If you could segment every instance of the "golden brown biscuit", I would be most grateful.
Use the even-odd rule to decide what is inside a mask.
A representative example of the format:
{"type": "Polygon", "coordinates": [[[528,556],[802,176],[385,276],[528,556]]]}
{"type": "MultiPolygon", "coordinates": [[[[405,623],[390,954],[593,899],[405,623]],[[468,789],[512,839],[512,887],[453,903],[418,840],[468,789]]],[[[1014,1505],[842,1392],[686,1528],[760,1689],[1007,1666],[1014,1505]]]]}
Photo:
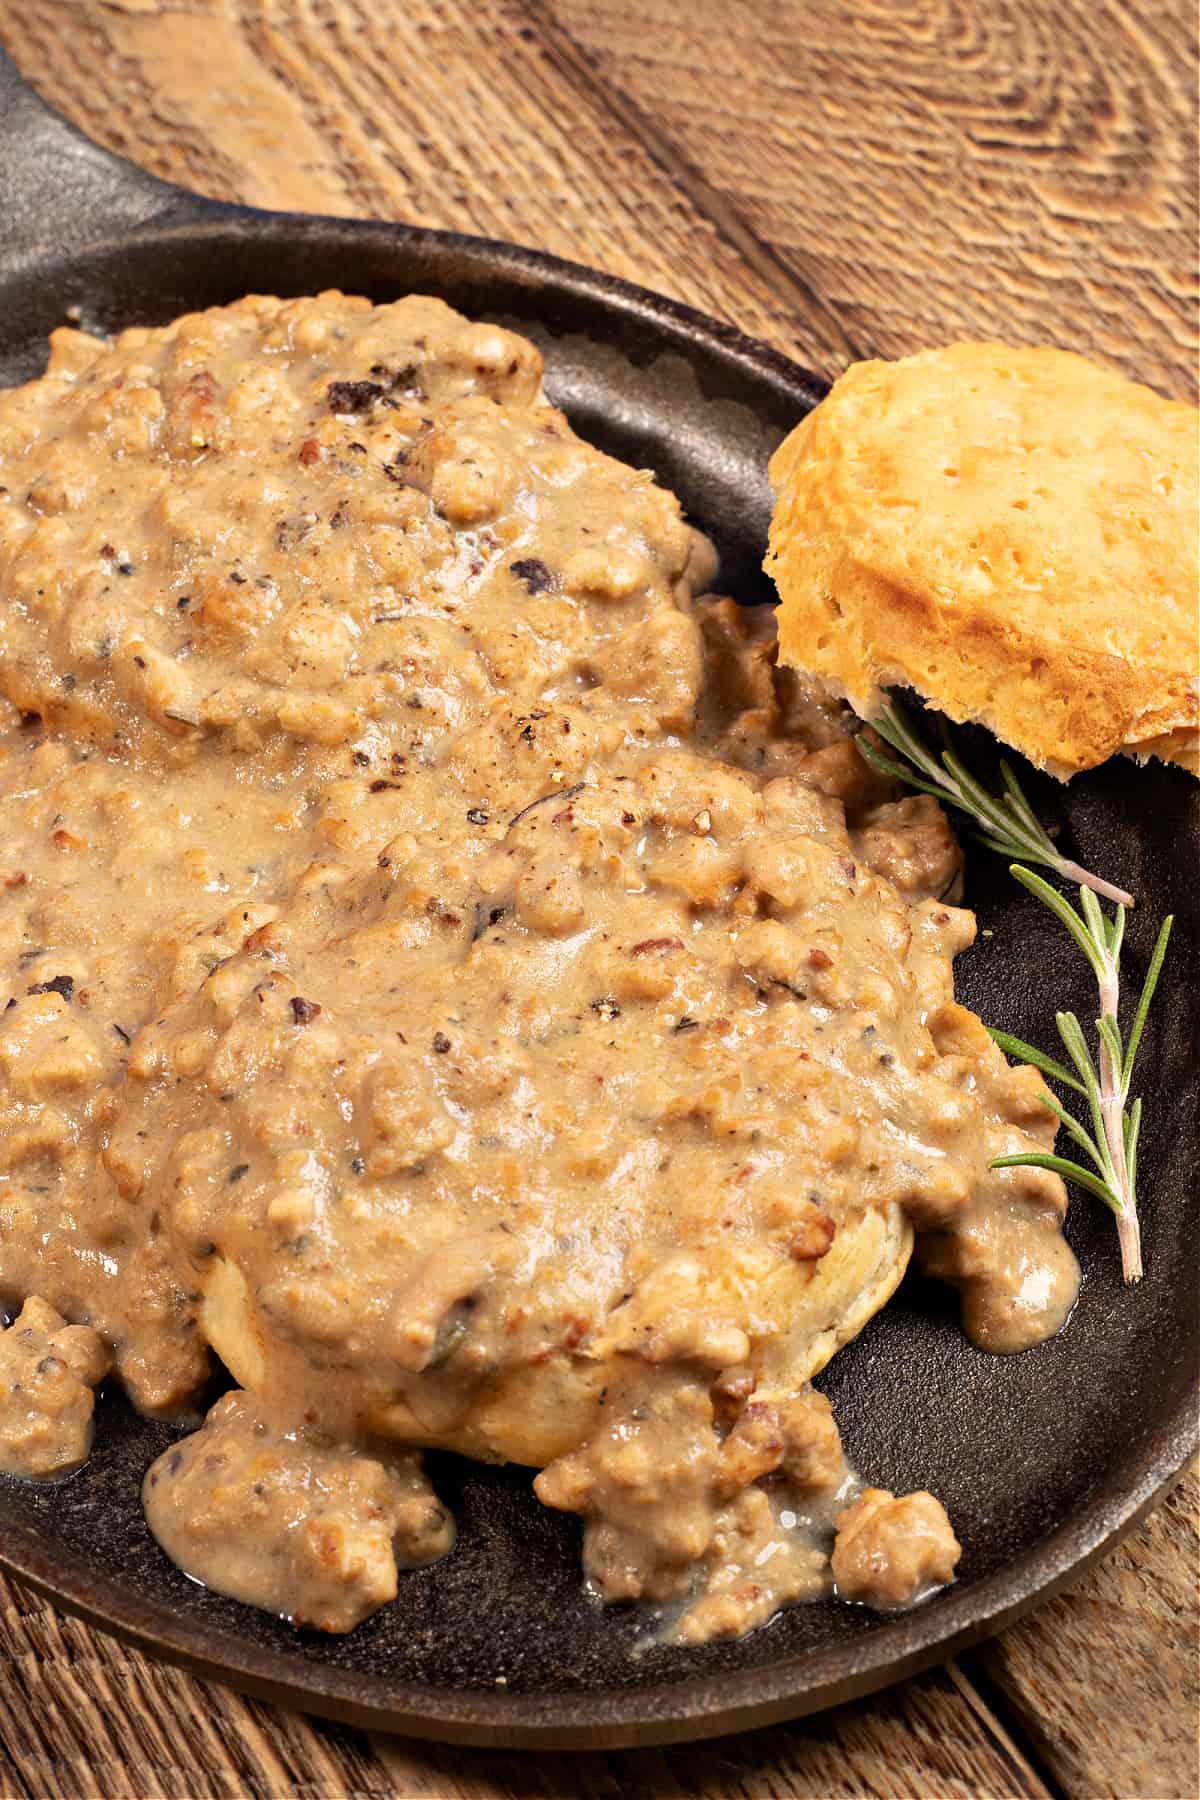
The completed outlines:
{"type": "Polygon", "coordinates": [[[779,622],[782,660],[828,679],[866,717],[877,711],[883,686],[909,685],[957,721],[979,720],[1037,764],[1065,778],[1120,751],[1173,759],[1200,773],[1197,696],[1197,412],[1066,352],[964,342],[897,361],[855,364],[776,452],[769,470],[777,498],[766,565],[782,594],[779,622]]]}

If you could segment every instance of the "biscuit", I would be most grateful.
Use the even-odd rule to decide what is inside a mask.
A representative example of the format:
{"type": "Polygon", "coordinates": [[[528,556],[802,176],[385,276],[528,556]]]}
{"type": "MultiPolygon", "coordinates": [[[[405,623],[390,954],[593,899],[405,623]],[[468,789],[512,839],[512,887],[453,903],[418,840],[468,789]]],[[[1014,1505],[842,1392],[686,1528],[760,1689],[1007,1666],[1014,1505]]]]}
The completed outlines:
{"type": "Polygon", "coordinates": [[[979,720],[1033,762],[1064,779],[1119,752],[1176,760],[1200,774],[1197,691],[1197,411],[1063,351],[961,342],[900,361],[855,364],[777,450],[769,468],[776,499],[766,566],[780,591],[779,627],[781,660],[824,678],[867,718],[878,711],[884,686],[910,686],[956,721],[979,720]]]}
{"type": "MultiPolygon", "coordinates": [[[[782,1262],[756,1290],[756,1311],[763,1326],[753,1360],[754,1373],[764,1393],[794,1394],[887,1303],[906,1270],[913,1246],[913,1231],[899,1204],[859,1211],[840,1222],[830,1253],[815,1262],[782,1262]]],[[[630,1346],[600,1339],[584,1353],[554,1355],[540,1363],[503,1373],[446,1421],[418,1415],[398,1393],[369,1411],[370,1428],[381,1438],[455,1451],[486,1462],[512,1461],[539,1468],[582,1443],[596,1429],[607,1383],[630,1346]]],[[[238,1263],[216,1253],[199,1278],[202,1295],[199,1316],[202,1333],[243,1388],[262,1397],[285,1391],[297,1376],[296,1354],[259,1310],[238,1263]]]]}

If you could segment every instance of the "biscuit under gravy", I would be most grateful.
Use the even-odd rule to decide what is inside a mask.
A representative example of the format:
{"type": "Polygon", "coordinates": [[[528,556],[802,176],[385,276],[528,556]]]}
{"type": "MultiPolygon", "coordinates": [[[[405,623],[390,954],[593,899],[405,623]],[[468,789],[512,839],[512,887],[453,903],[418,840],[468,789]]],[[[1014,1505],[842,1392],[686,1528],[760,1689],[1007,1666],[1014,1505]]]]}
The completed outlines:
{"type": "Polygon", "coordinates": [[[884,686],[911,686],[956,721],[981,721],[1039,766],[1065,778],[1120,751],[1178,761],[1200,774],[1197,689],[1197,411],[1066,352],[967,342],[889,362],[853,365],[775,453],[770,472],[777,499],[766,566],[779,587],[781,659],[829,680],[866,717],[877,711],[884,686]]]}

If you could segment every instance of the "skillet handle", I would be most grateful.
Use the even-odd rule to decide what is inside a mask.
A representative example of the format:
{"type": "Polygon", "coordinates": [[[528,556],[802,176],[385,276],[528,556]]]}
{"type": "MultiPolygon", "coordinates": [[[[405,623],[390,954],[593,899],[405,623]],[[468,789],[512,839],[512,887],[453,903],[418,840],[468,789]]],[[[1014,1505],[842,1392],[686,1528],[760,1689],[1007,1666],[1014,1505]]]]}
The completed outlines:
{"type": "Polygon", "coordinates": [[[34,253],[67,249],[131,229],[151,217],[189,202],[188,210],[203,210],[205,202],[99,147],[45,104],[28,84],[0,46],[0,255],[9,268],[34,253]]]}

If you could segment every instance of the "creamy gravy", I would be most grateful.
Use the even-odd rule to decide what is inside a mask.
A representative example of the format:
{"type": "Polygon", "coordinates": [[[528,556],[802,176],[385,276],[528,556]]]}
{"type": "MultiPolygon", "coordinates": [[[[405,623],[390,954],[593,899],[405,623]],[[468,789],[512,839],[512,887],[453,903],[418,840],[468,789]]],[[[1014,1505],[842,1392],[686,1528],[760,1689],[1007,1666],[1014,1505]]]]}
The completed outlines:
{"type": "MultiPolygon", "coordinates": [[[[46,378],[0,397],[0,1281],[7,1302],[45,1305],[40,1329],[89,1331],[57,1467],[86,1450],[83,1396],[107,1359],[140,1409],[185,1418],[220,1355],[241,1388],[148,1475],[147,1516],[168,1553],[208,1583],[298,1620],[344,1631],[395,1592],[395,1568],[447,1549],[451,1527],[403,1444],[540,1467],[539,1497],[585,1516],[587,1574],[602,1597],[674,1605],[681,1639],[737,1633],[831,1583],[829,1551],[847,1477],[834,1422],[809,1380],[893,1291],[917,1230],[928,1266],[963,1288],[967,1326],[982,1345],[1015,1350],[1059,1328],[1079,1275],[1061,1236],[1062,1184],[1035,1168],[989,1172],[989,1157],[1053,1141],[1036,1074],[1010,1068],[952,992],[951,961],[974,927],[954,904],[959,851],[937,806],[882,789],[850,744],[851,719],[776,670],[768,622],[711,599],[712,553],[653,478],[597,454],[541,399],[538,353],[524,340],[418,297],[385,307],[330,294],[302,302],[258,299],[104,342],[60,331],[46,378]]],[[[897,1606],[949,1578],[958,1546],[936,1500],[918,1495],[855,1527],[854,1597],[897,1606]]],[[[29,1418],[21,1368],[20,1321],[0,1338],[0,1418],[29,1418]]],[[[5,1467],[44,1472],[16,1449],[5,1467]]]]}

